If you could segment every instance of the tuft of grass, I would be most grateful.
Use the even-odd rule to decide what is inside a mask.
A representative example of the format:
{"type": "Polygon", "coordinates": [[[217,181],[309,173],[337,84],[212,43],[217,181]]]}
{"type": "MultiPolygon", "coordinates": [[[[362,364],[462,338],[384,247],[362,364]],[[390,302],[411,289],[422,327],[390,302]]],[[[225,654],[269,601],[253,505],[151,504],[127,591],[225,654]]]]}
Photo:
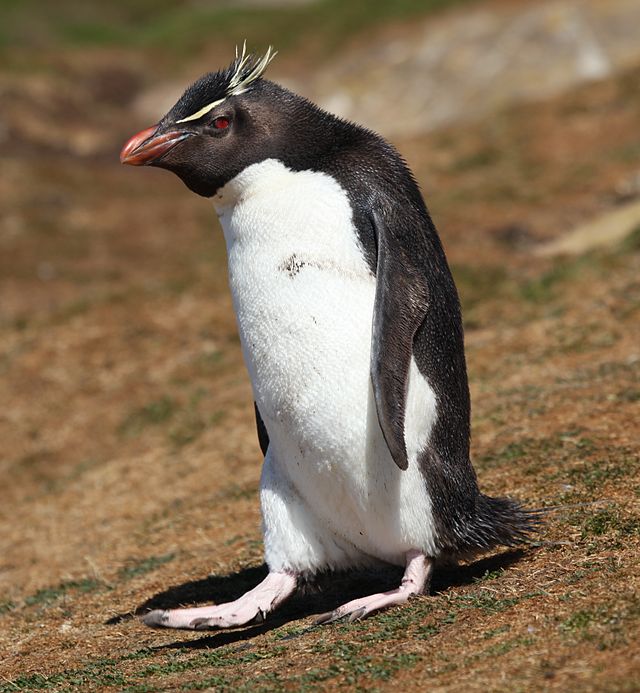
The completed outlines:
{"type": "Polygon", "coordinates": [[[574,613],[560,624],[560,629],[564,631],[577,631],[575,630],[583,631],[589,627],[594,621],[594,614],[591,612],[582,610],[574,613]]]}
{"type": "Polygon", "coordinates": [[[514,606],[520,601],[520,597],[511,597],[501,598],[492,593],[482,591],[480,592],[467,594],[456,597],[456,600],[461,608],[474,608],[481,609],[486,613],[498,613],[514,606]]]}
{"type": "Polygon", "coordinates": [[[174,559],[176,555],[175,553],[170,553],[160,556],[153,556],[143,559],[132,561],[118,571],[118,576],[123,579],[127,580],[152,571],[174,559]]]}
{"type": "Polygon", "coordinates": [[[483,650],[475,653],[464,658],[464,664],[468,666],[481,659],[486,658],[495,658],[506,654],[519,647],[527,647],[531,645],[535,642],[534,638],[527,636],[523,637],[522,636],[494,643],[483,650]]]}
{"type": "Polygon", "coordinates": [[[450,173],[461,173],[465,171],[481,168],[485,168],[498,162],[502,154],[500,150],[492,146],[483,147],[472,153],[461,157],[453,162],[449,169],[450,173]]]}
{"type": "Polygon", "coordinates": [[[516,462],[526,467],[527,471],[539,473],[541,464],[553,465],[552,469],[544,474],[549,481],[560,480],[581,487],[579,490],[591,491],[599,489],[605,482],[630,476],[638,470],[640,462],[634,459],[631,452],[626,447],[614,448],[584,435],[581,429],[560,431],[550,436],[538,438],[525,438],[509,443],[502,448],[479,457],[478,468],[483,469],[506,467],[516,462]]]}
{"type": "Polygon", "coordinates": [[[52,689],[68,691],[73,690],[94,690],[117,687],[120,689],[127,683],[125,675],[114,668],[116,661],[111,659],[99,659],[80,669],[74,670],[69,670],[49,675],[37,674],[24,675],[0,685],[0,693],[8,693],[17,691],[48,690],[52,689]]]}
{"type": "Polygon", "coordinates": [[[179,449],[197,440],[201,434],[205,431],[208,425],[215,425],[224,419],[225,412],[220,409],[207,417],[201,410],[200,405],[202,401],[209,393],[203,388],[198,388],[190,397],[188,403],[180,411],[173,426],[169,429],[168,438],[174,449],[179,449]]]}
{"type": "Polygon", "coordinates": [[[547,303],[556,297],[561,285],[576,278],[580,273],[581,268],[591,260],[586,257],[581,257],[576,260],[568,260],[557,261],[553,267],[537,277],[523,282],[519,285],[519,291],[522,298],[528,302],[537,303],[547,303]]]}
{"type": "Polygon", "coordinates": [[[198,357],[197,364],[199,368],[205,375],[217,371],[219,367],[223,362],[224,358],[224,354],[221,350],[209,350],[204,352],[198,357]]]}
{"type": "Polygon", "coordinates": [[[473,582],[484,582],[500,578],[504,575],[504,568],[500,568],[494,571],[486,570],[480,578],[475,578],[473,582]]]}
{"type": "Polygon", "coordinates": [[[195,441],[206,429],[208,425],[214,425],[220,422],[225,416],[225,412],[220,410],[208,415],[201,411],[201,403],[208,393],[203,388],[199,388],[191,394],[186,404],[181,404],[171,396],[164,396],[144,406],[133,411],[123,420],[118,429],[118,433],[124,438],[133,438],[139,436],[146,428],[170,424],[166,434],[169,442],[174,449],[179,449],[195,441]]]}
{"type": "Polygon", "coordinates": [[[627,387],[616,393],[615,398],[618,401],[633,403],[640,401],[640,389],[632,387],[627,387]]]}
{"type": "Polygon", "coordinates": [[[358,686],[360,690],[371,690],[370,686],[364,682],[387,681],[400,670],[413,668],[420,658],[418,654],[407,652],[400,652],[383,656],[378,658],[363,654],[363,648],[355,643],[339,642],[331,646],[330,651],[333,662],[327,666],[313,668],[298,676],[287,679],[287,684],[293,684],[296,690],[305,690],[309,687],[315,688],[315,684],[322,683],[332,680],[339,680],[342,685],[358,686]]]}
{"type": "Polygon", "coordinates": [[[232,484],[222,489],[220,493],[215,496],[216,503],[220,497],[221,498],[228,500],[253,499],[257,497],[259,492],[258,485],[253,483],[249,483],[241,486],[237,484],[232,484]]]}
{"type": "Polygon", "coordinates": [[[552,452],[562,448],[562,440],[557,436],[538,438],[526,438],[508,443],[503,448],[478,458],[479,468],[485,469],[511,465],[512,463],[518,461],[521,465],[526,462],[527,468],[532,468],[533,462],[539,459],[547,459],[552,452]]]}
{"type": "Polygon", "coordinates": [[[190,414],[183,419],[180,424],[172,428],[169,432],[168,437],[174,448],[178,449],[187,445],[195,441],[205,429],[206,425],[203,419],[194,414],[190,414]]]}
{"type": "Polygon", "coordinates": [[[453,264],[451,268],[460,296],[463,314],[467,323],[470,319],[473,324],[473,310],[480,304],[500,297],[509,291],[511,281],[504,267],[499,266],[481,267],[473,265],[459,264],[453,264]]]}
{"type": "Polygon", "coordinates": [[[636,535],[640,534],[640,518],[634,517],[624,518],[619,510],[605,509],[597,512],[586,520],[582,526],[582,539],[586,538],[590,536],[602,536],[614,533],[619,537],[636,535]]]}
{"type": "Polygon", "coordinates": [[[482,635],[483,639],[491,639],[497,635],[502,634],[508,632],[511,628],[510,624],[505,624],[498,627],[488,630],[482,635]]]}
{"type": "Polygon", "coordinates": [[[527,439],[509,443],[498,452],[482,457],[481,460],[487,466],[499,466],[528,457],[533,446],[533,439],[527,439]]]}
{"type": "Polygon", "coordinates": [[[106,586],[102,581],[91,578],[84,578],[79,580],[63,581],[59,585],[50,587],[42,588],[32,595],[26,597],[24,601],[27,606],[32,606],[36,605],[43,606],[47,606],[57,601],[71,592],[84,593],[88,593],[101,589],[106,586]]]}
{"type": "Polygon", "coordinates": [[[295,625],[291,626],[286,626],[279,629],[274,635],[274,640],[287,640],[294,639],[304,634],[309,631],[309,627],[305,625],[304,626],[295,625]]]}
{"type": "MultiPolygon", "coordinates": [[[[640,223],[627,235],[620,245],[620,252],[624,254],[625,253],[635,252],[640,250],[640,223]]],[[[640,145],[638,145],[638,149],[640,150],[640,145]]]]}
{"type": "Polygon", "coordinates": [[[156,426],[168,422],[174,415],[178,408],[177,402],[172,398],[168,396],[164,396],[142,407],[135,410],[126,417],[119,426],[118,431],[121,436],[130,438],[138,436],[143,430],[149,426],[156,426]]]}
{"type": "Polygon", "coordinates": [[[610,459],[605,460],[601,459],[585,461],[579,467],[570,469],[567,474],[568,480],[573,484],[580,483],[587,491],[593,491],[599,489],[608,481],[618,480],[622,478],[630,476],[638,471],[640,464],[631,458],[623,456],[620,460],[610,459]]]}
{"type": "Polygon", "coordinates": [[[10,600],[5,600],[7,601],[0,601],[0,616],[1,616],[15,608],[15,606],[16,606],[14,602],[10,600]]]}
{"type": "Polygon", "coordinates": [[[595,641],[599,650],[607,649],[628,643],[628,629],[629,621],[635,620],[640,614],[640,601],[634,591],[619,594],[611,602],[577,610],[558,624],[558,629],[568,637],[575,640],[590,640],[595,641]]]}
{"type": "Polygon", "coordinates": [[[441,630],[438,624],[424,624],[419,626],[416,631],[416,637],[423,639],[429,639],[434,636],[439,634],[441,630]]]}

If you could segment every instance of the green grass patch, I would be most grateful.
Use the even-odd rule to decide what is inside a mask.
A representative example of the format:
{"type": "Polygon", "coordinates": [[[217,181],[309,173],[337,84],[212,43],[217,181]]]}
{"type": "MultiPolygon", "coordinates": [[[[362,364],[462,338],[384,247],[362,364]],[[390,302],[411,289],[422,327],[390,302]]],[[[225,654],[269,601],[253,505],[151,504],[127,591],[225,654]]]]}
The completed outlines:
{"type": "Polygon", "coordinates": [[[233,484],[227,486],[218,493],[215,494],[215,503],[219,502],[220,499],[231,500],[235,500],[254,499],[258,497],[259,489],[257,484],[252,483],[243,485],[233,484]]]}
{"type": "Polygon", "coordinates": [[[143,559],[132,561],[118,571],[118,576],[122,579],[127,580],[148,573],[173,560],[176,555],[174,552],[159,556],[153,556],[143,559]]]}
{"type": "Polygon", "coordinates": [[[273,8],[265,7],[235,7],[231,4],[219,6],[213,3],[178,3],[165,0],[158,2],[116,0],[108,4],[82,3],[77,0],[61,0],[53,6],[43,5],[34,0],[4,6],[3,28],[0,34],[0,46],[44,44],[79,46],[114,45],[125,47],[161,50],[166,55],[178,56],[195,54],[207,45],[241,43],[245,38],[251,47],[263,48],[270,43],[282,50],[298,45],[309,44],[314,51],[324,53],[333,50],[354,35],[390,21],[406,20],[472,1],[468,0],[398,0],[382,3],[365,0],[323,0],[305,5],[273,8]]]}
{"type": "Polygon", "coordinates": [[[9,600],[4,600],[6,601],[0,601],[0,616],[1,616],[7,613],[13,609],[14,609],[16,605],[13,601],[9,600]]]}
{"type": "Polygon", "coordinates": [[[483,639],[491,639],[496,636],[508,632],[511,628],[510,624],[505,624],[498,627],[488,630],[482,635],[483,639]]]}
{"type": "Polygon", "coordinates": [[[134,410],[123,420],[118,429],[119,434],[128,438],[137,437],[145,429],[150,426],[155,426],[166,423],[172,419],[178,409],[178,404],[174,398],[167,396],[162,397],[134,410]]]}
{"type": "MultiPolygon", "coordinates": [[[[640,225],[638,225],[630,232],[622,242],[620,246],[620,250],[622,253],[635,252],[640,250],[640,225]]],[[[640,143],[637,148],[640,152],[640,143]]]]}
{"type": "Polygon", "coordinates": [[[533,468],[534,463],[547,460],[562,450],[563,442],[560,436],[538,438],[524,438],[520,440],[510,442],[498,450],[489,452],[478,459],[478,469],[488,469],[509,466],[516,462],[520,465],[525,465],[529,468],[533,468]]]}
{"type": "Polygon", "coordinates": [[[210,412],[206,412],[206,400],[211,393],[206,389],[199,386],[189,397],[186,403],[179,410],[173,420],[172,424],[167,433],[167,438],[173,448],[177,450],[196,441],[207,428],[215,426],[224,420],[226,413],[223,409],[210,412]]]}
{"type": "Polygon", "coordinates": [[[537,452],[538,442],[531,439],[524,439],[520,441],[511,442],[495,453],[491,453],[480,458],[484,468],[500,466],[518,460],[522,460],[530,456],[533,452],[537,452]]]}
{"type": "Polygon", "coordinates": [[[640,402],[640,388],[626,387],[616,393],[615,398],[618,401],[631,403],[640,402]]]}
{"type": "Polygon", "coordinates": [[[516,463],[539,473],[541,465],[551,466],[551,470],[545,474],[546,479],[553,481],[561,480],[581,487],[580,490],[594,491],[608,480],[619,479],[630,475],[637,471],[640,463],[632,458],[630,451],[623,447],[617,449],[584,435],[582,430],[560,431],[550,436],[538,438],[529,437],[510,442],[503,447],[480,456],[477,461],[479,469],[508,467],[516,463]]]}
{"type": "Polygon", "coordinates": [[[48,606],[71,593],[87,593],[94,592],[105,587],[105,583],[99,580],[92,578],[85,578],[78,580],[63,581],[56,586],[42,588],[32,595],[26,597],[24,601],[27,606],[48,606]]]}
{"type": "Polygon", "coordinates": [[[479,577],[474,579],[474,582],[479,583],[495,580],[501,578],[504,574],[504,568],[500,568],[492,571],[490,570],[486,570],[483,575],[479,577]]]}
{"type": "Polygon", "coordinates": [[[580,467],[576,467],[569,470],[566,475],[567,480],[573,484],[580,484],[586,491],[594,491],[600,489],[607,481],[615,481],[632,475],[638,472],[640,468],[640,462],[624,455],[626,451],[621,451],[622,459],[616,459],[612,456],[610,459],[604,460],[603,459],[591,460],[583,462],[580,467]]]}
{"type": "Polygon", "coordinates": [[[214,373],[217,372],[224,359],[224,355],[222,351],[213,349],[204,352],[197,358],[197,365],[200,371],[206,374],[214,373]]]}
{"type": "Polygon", "coordinates": [[[197,388],[184,403],[171,396],[164,396],[130,412],[123,420],[118,428],[119,435],[125,438],[134,438],[139,436],[148,429],[162,426],[166,427],[166,438],[174,449],[179,449],[195,441],[210,426],[215,425],[224,419],[225,412],[220,410],[209,413],[203,411],[202,403],[209,393],[203,388],[197,388]]]}
{"type": "Polygon", "coordinates": [[[466,320],[471,319],[471,313],[477,305],[504,296],[509,290],[509,286],[511,281],[505,268],[497,266],[480,266],[461,264],[453,264],[451,268],[460,296],[463,312],[466,320]]]}
{"type": "Polygon", "coordinates": [[[460,595],[454,598],[454,602],[459,608],[468,609],[480,609],[486,613],[490,614],[497,613],[504,611],[519,603],[523,597],[501,597],[491,592],[483,591],[460,595]]]}
{"type": "Polygon", "coordinates": [[[449,169],[450,173],[461,173],[465,171],[481,168],[485,168],[498,162],[502,155],[501,150],[495,147],[483,147],[472,153],[461,157],[453,162],[449,169]]]}
{"type": "Polygon", "coordinates": [[[126,676],[115,668],[116,660],[110,659],[100,659],[86,665],[82,669],[69,670],[48,675],[36,674],[25,675],[4,683],[0,681],[0,693],[9,693],[17,691],[50,690],[97,690],[102,687],[112,687],[116,686],[120,688],[126,684],[126,676]]]}
{"type": "Polygon", "coordinates": [[[628,644],[628,623],[637,619],[640,614],[640,600],[635,592],[627,592],[622,594],[617,594],[615,599],[610,603],[597,605],[589,608],[578,609],[558,623],[558,630],[571,640],[578,641],[595,641],[599,650],[608,649],[628,644]]]}
{"type": "Polygon", "coordinates": [[[581,610],[573,614],[561,623],[559,627],[564,631],[583,631],[593,623],[595,616],[593,612],[581,610]]]}
{"type": "MultiPolygon", "coordinates": [[[[624,252],[616,248],[607,252],[591,252],[577,257],[555,259],[540,272],[522,274],[521,269],[513,270],[501,265],[483,265],[453,264],[451,268],[459,292],[466,328],[474,328],[479,321],[478,309],[486,304],[505,303],[518,304],[521,310],[520,318],[515,320],[514,324],[545,316],[556,315],[562,312],[566,288],[570,285],[577,285],[604,279],[626,262],[624,252]]],[[[568,327],[557,334],[557,344],[553,345],[553,350],[578,351],[612,346],[621,336],[615,332],[603,333],[601,324],[595,322],[568,327]]]]}
{"type": "Polygon", "coordinates": [[[534,638],[527,636],[514,638],[495,643],[486,648],[482,651],[469,656],[464,659],[466,665],[472,664],[475,661],[485,658],[494,658],[499,657],[521,647],[528,647],[535,643],[534,638]]]}
{"type": "Polygon", "coordinates": [[[585,269],[592,266],[596,260],[590,254],[569,260],[564,259],[556,261],[554,265],[537,277],[523,281],[519,286],[519,293],[524,300],[534,303],[547,303],[557,297],[558,293],[563,285],[580,277],[585,269]]]}
{"type": "Polygon", "coordinates": [[[583,539],[592,536],[598,537],[613,534],[620,538],[627,536],[640,535],[640,518],[624,516],[619,509],[605,509],[596,512],[585,520],[582,525],[582,535],[583,539]]]}

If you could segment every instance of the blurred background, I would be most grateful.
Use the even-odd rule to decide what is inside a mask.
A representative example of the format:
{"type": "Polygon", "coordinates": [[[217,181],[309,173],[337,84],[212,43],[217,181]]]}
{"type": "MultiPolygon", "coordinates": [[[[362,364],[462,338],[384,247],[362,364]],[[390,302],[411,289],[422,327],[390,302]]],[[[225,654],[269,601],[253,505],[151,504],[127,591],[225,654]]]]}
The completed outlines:
{"type": "MultiPolygon", "coordinates": [[[[0,579],[0,691],[21,688],[163,690],[202,683],[239,690],[248,677],[264,686],[342,685],[435,681],[441,689],[524,690],[533,685],[569,690],[632,690],[640,668],[632,647],[640,616],[634,559],[640,529],[638,468],[640,253],[640,5],[636,0],[258,0],[115,0],[108,2],[0,0],[0,579]],[[565,543],[530,555],[513,567],[470,572],[462,585],[441,584],[432,602],[419,602],[395,630],[381,617],[361,626],[370,645],[348,647],[350,634],[316,634],[278,646],[286,630],[257,629],[250,654],[236,655],[233,638],[205,638],[201,647],[222,648],[208,661],[183,642],[166,651],[143,648],[177,639],[120,621],[153,598],[162,606],[214,597],[190,581],[262,565],[257,491],[260,463],[249,382],[242,364],[226,280],[225,246],[210,202],[194,195],[167,171],[121,167],[117,155],[127,137],[157,121],[197,76],[227,65],[243,40],[258,53],[273,45],[279,52],[267,75],[334,112],[379,131],[396,145],[417,175],[456,276],[463,306],[472,397],[475,463],[486,492],[514,495],[533,506],[607,501],[554,519],[544,538],[565,543]],[[169,584],[184,589],[166,597],[169,584]]],[[[222,591],[256,576],[239,573],[222,591]]]]}

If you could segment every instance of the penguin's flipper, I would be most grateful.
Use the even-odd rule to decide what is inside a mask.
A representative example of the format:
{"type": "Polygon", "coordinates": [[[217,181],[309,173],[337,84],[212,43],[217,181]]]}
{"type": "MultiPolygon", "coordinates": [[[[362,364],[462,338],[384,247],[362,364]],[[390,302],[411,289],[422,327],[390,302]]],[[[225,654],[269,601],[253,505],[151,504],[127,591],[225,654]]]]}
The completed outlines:
{"type": "Polygon", "coordinates": [[[429,292],[424,270],[419,267],[415,259],[421,255],[403,241],[409,235],[408,220],[400,211],[388,207],[382,211],[373,211],[373,221],[377,244],[376,290],[373,319],[371,365],[371,376],[378,420],[387,445],[394,460],[400,469],[405,470],[408,466],[408,460],[404,432],[406,399],[414,335],[424,320],[427,310],[429,292]]]}
{"type": "Polygon", "coordinates": [[[256,403],[254,402],[257,432],[259,442],[263,455],[267,456],[266,455],[269,443],[269,438],[268,433],[259,411],[256,403]]]}

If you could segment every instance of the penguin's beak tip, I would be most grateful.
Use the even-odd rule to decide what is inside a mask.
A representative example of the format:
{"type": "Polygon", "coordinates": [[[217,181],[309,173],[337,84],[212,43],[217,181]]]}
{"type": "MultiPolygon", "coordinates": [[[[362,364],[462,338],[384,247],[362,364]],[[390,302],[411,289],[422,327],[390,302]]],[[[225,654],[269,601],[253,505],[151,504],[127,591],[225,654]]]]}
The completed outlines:
{"type": "Polygon", "coordinates": [[[148,157],[143,156],[145,148],[141,146],[151,139],[157,130],[157,126],[152,126],[132,136],[124,145],[120,153],[120,161],[122,164],[137,165],[143,165],[148,157]]]}
{"type": "Polygon", "coordinates": [[[192,134],[186,131],[174,130],[158,134],[158,126],[154,125],[138,133],[129,139],[122,148],[120,155],[120,163],[125,164],[139,166],[151,164],[165,154],[177,144],[192,134]]]}

